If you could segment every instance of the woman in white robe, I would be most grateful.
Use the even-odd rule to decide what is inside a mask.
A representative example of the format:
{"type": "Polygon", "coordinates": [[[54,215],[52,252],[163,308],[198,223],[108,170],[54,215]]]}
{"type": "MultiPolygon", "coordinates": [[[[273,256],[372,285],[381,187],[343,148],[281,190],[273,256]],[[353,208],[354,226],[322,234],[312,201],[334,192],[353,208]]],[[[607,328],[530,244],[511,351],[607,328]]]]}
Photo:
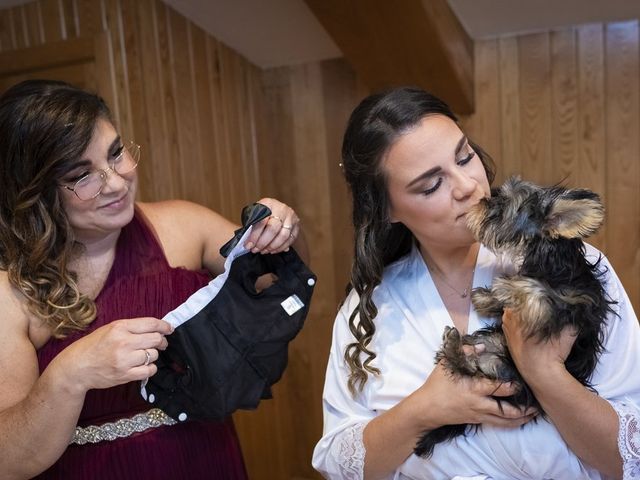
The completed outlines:
{"type": "MultiPolygon", "coordinates": [[[[501,261],[475,241],[466,227],[465,212],[488,193],[493,172],[489,157],[463,135],[448,107],[433,96],[417,89],[403,88],[366,98],[352,114],[343,144],[343,166],[353,195],[356,248],[351,291],[336,318],[323,398],[324,432],[314,451],[313,466],[328,479],[389,478],[442,479],[465,478],[490,479],[563,479],[640,478],[640,435],[637,406],[640,402],[640,328],[626,293],[605,257],[601,260],[606,291],[615,304],[606,325],[605,350],[591,379],[597,396],[568,375],[563,365],[574,340],[568,331],[555,341],[538,344],[523,337],[516,316],[504,316],[504,329],[514,361],[548,416],[531,421],[538,413],[498,404],[490,395],[509,396],[513,387],[485,380],[455,379],[433,361],[445,326],[454,326],[463,332],[472,332],[490,322],[473,311],[468,293],[472,287],[490,285],[493,278],[514,269],[509,260],[501,261]],[[424,431],[454,423],[482,424],[478,431],[438,445],[429,460],[412,455],[414,444],[424,431]]],[[[588,246],[588,254],[595,262],[600,252],[588,246]]]]}

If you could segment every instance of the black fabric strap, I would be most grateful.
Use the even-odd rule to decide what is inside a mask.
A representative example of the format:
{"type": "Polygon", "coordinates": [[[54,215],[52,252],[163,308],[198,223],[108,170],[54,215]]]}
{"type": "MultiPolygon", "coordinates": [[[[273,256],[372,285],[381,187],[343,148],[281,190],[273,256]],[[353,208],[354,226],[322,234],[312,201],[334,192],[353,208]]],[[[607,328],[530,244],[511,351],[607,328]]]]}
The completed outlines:
{"type": "Polygon", "coordinates": [[[254,203],[244,207],[242,211],[241,218],[242,227],[236,230],[235,230],[233,238],[231,239],[220,248],[220,253],[225,259],[237,244],[249,227],[257,223],[271,215],[271,210],[265,205],[258,203],[254,203]]]}

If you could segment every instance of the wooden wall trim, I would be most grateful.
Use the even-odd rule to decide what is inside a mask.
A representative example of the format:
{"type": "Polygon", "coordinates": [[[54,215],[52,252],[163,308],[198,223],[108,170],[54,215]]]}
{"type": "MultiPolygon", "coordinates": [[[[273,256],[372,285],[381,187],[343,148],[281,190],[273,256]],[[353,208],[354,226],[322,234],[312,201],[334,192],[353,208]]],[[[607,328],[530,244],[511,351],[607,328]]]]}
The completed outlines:
{"type": "Polygon", "coordinates": [[[416,85],[432,92],[443,99],[457,112],[463,114],[473,113],[474,106],[473,44],[445,0],[403,0],[400,4],[383,0],[304,0],[340,48],[347,59],[356,72],[372,90],[407,84],[416,85]]]}
{"type": "Polygon", "coordinates": [[[5,51],[7,52],[0,52],[0,63],[4,75],[11,75],[28,72],[40,69],[85,62],[93,59],[96,55],[94,37],[88,38],[81,38],[52,42],[45,44],[24,49],[5,51]]]}

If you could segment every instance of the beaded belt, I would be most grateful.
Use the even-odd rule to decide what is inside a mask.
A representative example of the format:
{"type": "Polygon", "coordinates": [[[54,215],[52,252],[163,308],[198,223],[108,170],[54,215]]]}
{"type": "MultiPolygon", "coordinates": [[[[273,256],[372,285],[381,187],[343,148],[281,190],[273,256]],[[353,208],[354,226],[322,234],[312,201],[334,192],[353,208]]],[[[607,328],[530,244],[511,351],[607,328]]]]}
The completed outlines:
{"type": "Polygon", "coordinates": [[[103,441],[112,441],[118,438],[128,437],[134,433],[145,431],[145,430],[165,425],[172,425],[178,423],[173,419],[160,409],[154,408],[146,412],[137,414],[130,418],[120,419],[114,422],[106,423],[98,426],[76,427],[74,435],[69,444],[76,444],[83,445],[87,443],[97,443],[103,441]]]}

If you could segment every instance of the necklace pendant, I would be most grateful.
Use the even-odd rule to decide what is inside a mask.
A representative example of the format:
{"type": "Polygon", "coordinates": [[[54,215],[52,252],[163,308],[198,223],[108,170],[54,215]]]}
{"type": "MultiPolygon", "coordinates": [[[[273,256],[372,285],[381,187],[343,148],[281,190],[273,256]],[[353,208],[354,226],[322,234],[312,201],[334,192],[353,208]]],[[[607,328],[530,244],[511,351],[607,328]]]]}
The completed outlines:
{"type": "Polygon", "coordinates": [[[466,298],[468,295],[468,291],[466,288],[461,294],[461,298],[466,298]]]}

